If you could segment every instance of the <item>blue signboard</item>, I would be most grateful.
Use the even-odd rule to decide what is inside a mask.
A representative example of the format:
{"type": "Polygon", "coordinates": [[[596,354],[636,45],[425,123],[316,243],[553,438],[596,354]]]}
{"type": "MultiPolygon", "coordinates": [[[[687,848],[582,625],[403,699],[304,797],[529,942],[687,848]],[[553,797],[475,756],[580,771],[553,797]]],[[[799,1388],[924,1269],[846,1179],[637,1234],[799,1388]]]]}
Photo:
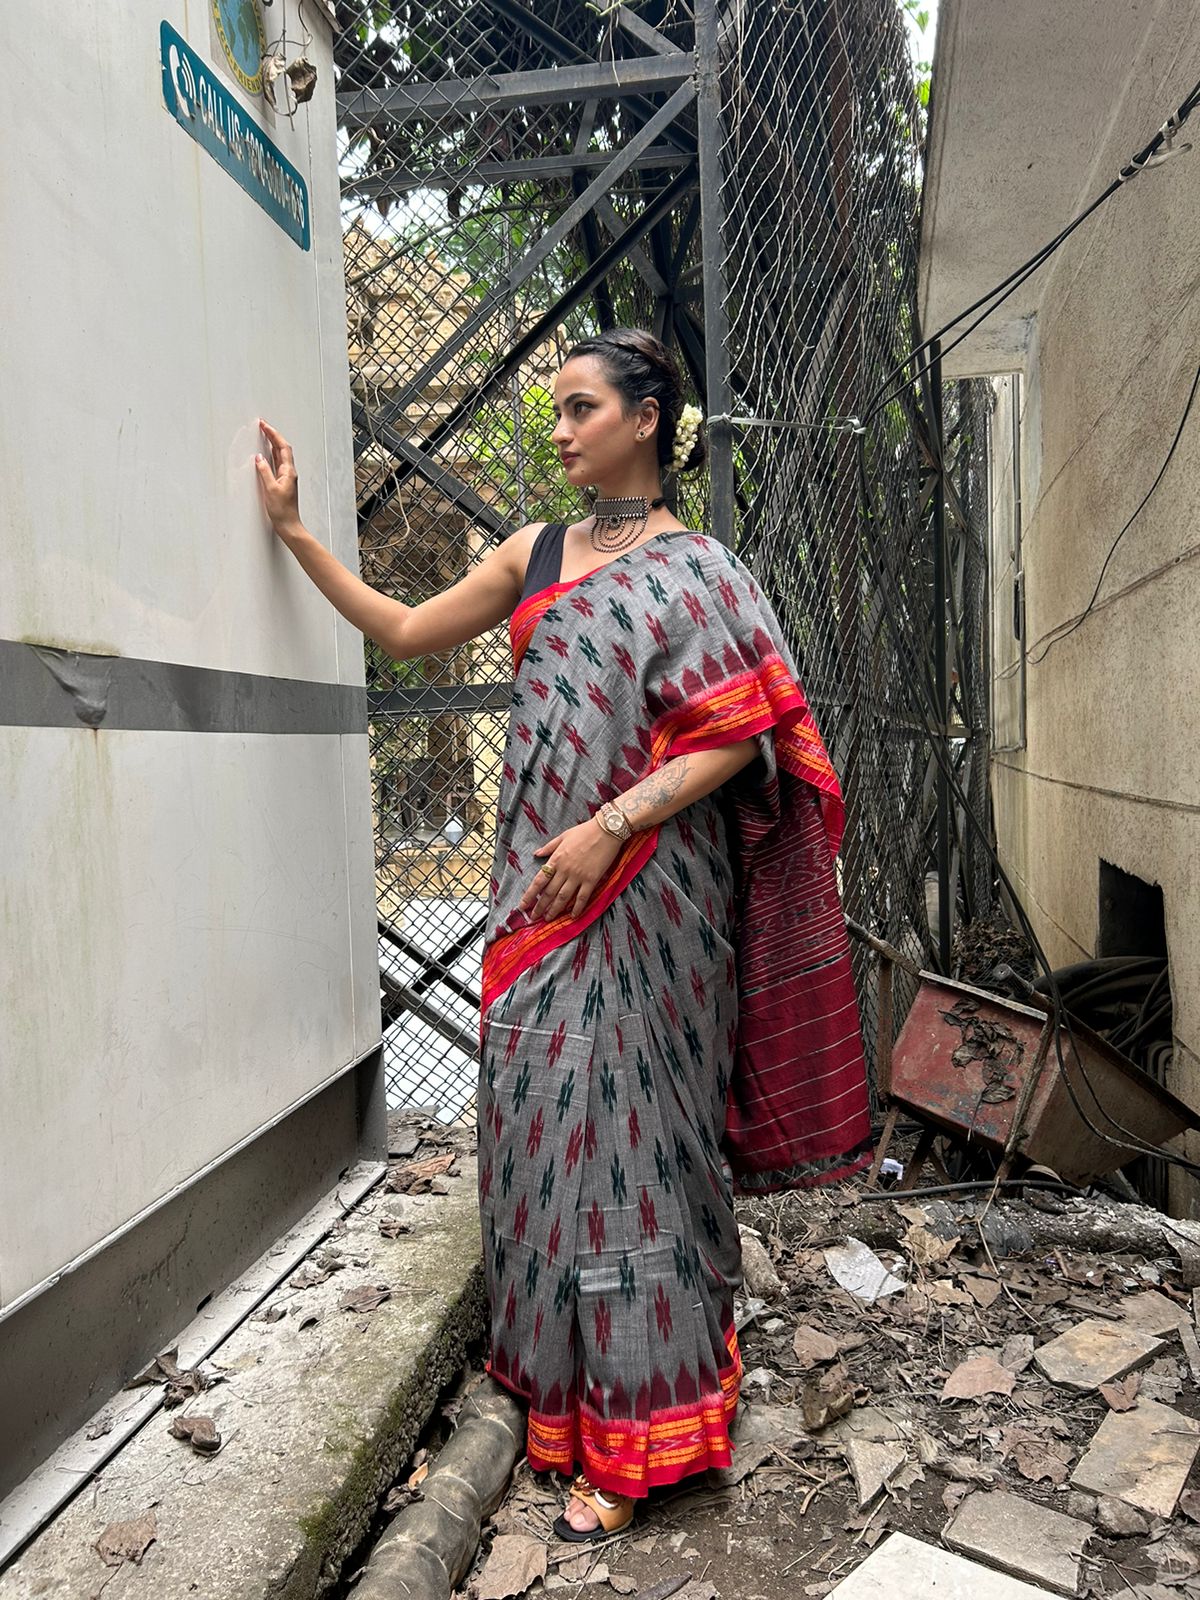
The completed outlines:
{"type": "Polygon", "coordinates": [[[303,250],[311,245],[309,198],[304,178],[178,33],[164,19],[160,29],[162,89],[166,109],[303,250]]]}

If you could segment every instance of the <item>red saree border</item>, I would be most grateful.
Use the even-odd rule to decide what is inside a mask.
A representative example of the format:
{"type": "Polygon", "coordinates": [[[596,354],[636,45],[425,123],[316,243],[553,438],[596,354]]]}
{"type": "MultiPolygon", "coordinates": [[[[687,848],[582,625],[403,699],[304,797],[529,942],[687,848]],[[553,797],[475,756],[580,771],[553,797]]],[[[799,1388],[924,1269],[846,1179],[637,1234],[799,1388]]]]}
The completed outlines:
{"type": "Polygon", "coordinates": [[[509,627],[510,644],[512,650],[514,676],[518,672],[529,643],[545,612],[561,594],[573,586],[589,573],[578,579],[555,582],[522,599],[511,615],[509,627]]]}
{"type": "MultiPolygon", "coordinates": [[[[662,714],[650,728],[651,754],[642,778],[647,777],[676,755],[722,747],[777,726],[776,760],[785,770],[817,789],[832,858],[840,845],[844,813],[840,787],[805,698],[782,659],[774,653],[763,657],[756,665],[662,714]]],[[[484,951],[482,967],[481,1030],[486,1013],[520,975],[553,950],[575,938],[604,913],[654,854],[660,832],[657,826],[635,835],[620,853],[581,914],[526,924],[494,939],[484,951]]]]}
{"type": "Polygon", "coordinates": [[[534,922],[497,937],[484,951],[482,967],[481,1024],[489,1008],[523,972],[561,945],[577,937],[608,908],[652,856],[656,847],[659,830],[655,827],[633,837],[618,855],[588,904],[578,917],[562,916],[541,922],[534,922]]]}
{"type": "Polygon", "coordinates": [[[736,1195],[750,1197],[807,1188],[822,1187],[848,1180],[869,1167],[874,1155],[874,1137],[869,1133],[867,1139],[840,1158],[823,1163],[819,1161],[807,1161],[794,1168],[754,1171],[743,1169],[734,1173],[734,1190],[736,1195]]]}
{"type": "Polygon", "coordinates": [[[486,1369],[492,1377],[529,1406],[526,1451],[530,1466],[535,1472],[552,1471],[573,1476],[577,1462],[591,1482],[606,1492],[644,1499],[651,1488],[668,1485],[694,1473],[731,1465],[732,1451],[729,1430],[737,1408],[743,1368],[735,1329],[731,1324],[725,1335],[729,1361],[717,1374],[720,1392],[701,1395],[690,1404],[652,1410],[648,1419],[601,1417],[585,1400],[577,1399],[572,1410],[555,1416],[534,1409],[528,1391],[487,1362],[486,1369]]]}

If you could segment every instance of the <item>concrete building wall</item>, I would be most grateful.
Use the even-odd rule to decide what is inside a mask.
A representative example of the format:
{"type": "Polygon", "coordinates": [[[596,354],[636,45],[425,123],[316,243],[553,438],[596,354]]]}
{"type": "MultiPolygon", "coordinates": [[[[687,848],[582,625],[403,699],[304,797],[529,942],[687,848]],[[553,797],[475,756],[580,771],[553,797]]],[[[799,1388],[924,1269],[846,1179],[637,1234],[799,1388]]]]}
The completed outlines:
{"type": "MultiPolygon", "coordinates": [[[[1065,964],[1096,951],[1100,862],[1107,861],[1163,889],[1177,1038],[1173,1090],[1200,1106],[1200,423],[1198,401],[1161,485],[1112,557],[1096,608],[1070,635],[1051,645],[1054,632],[1084,612],[1112,542],[1158,473],[1177,429],[1200,355],[1200,155],[1194,152],[1139,176],[1088,222],[1059,254],[1044,283],[1023,365],[1020,446],[1025,624],[1025,739],[1021,741],[1019,654],[1011,629],[1011,451],[1013,384],[999,381],[993,429],[993,640],[995,739],[992,778],[1000,851],[1053,962],[1065,964]]],[[[1185,86],[1200,78],[1200,34],[1183,26],[1188,6],[1150,11],[1123,92],[1080,183],[1081,198],[1092,193],[1140,147],[1185,86]]],[[[1200,1200],[1180,1190],[1177,1199],[1200,1215],[1200,1200]]]]}
{"type": "MultiPolygon", "coordinates": [[[[362,647],[269,533],[253,469],[262,414],[295,440],[306,518],[348,563],[357,564],[335,141],[331,25],[320,5],[308,7],[318,94],[290,123],[237,80],[205,4],[83,1],[72,8],[69,42],[13,13],[0,23],[11,80],[0,106],[6,173],[0,192],[0,298],[5,322],[0,411],[0,820],[5,838],[0,903],[0,1494],[15,1482],[363,1154],[382,1155],[382,1099],[367,1075],[379,1021],[362,647]],[[222,1211],[219,1191],[234,1164],[254,1204],[222,1211]],[[288,166],[308,198],[297,214],[261,202],[299,194],[281,183],[288,166]],[[268,177],[258,200],[222,162],[268,177]],[[72,1346],[46,1366],[64,1327],[72,1346]],[[266,139],[287,167],[265,163],[266,139]]],[[[239,28],[256,23],[253,3],[220,7],[239,28]]]]}

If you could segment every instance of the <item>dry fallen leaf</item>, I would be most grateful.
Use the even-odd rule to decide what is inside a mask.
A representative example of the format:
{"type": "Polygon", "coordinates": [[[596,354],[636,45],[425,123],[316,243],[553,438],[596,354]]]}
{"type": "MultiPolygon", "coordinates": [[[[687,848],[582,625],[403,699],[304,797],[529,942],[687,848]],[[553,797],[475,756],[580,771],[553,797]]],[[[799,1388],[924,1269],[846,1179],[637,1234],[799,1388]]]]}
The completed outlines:
{"type": "Polygon", "coordinates": [[[406,1481],[408,1489],[416,1489],[427,1478],[429,1471],[429,1463],[425,1460],[411,1473],[406,1481]]]}
{"type": "Polygon", "coordinates": [[[808,1369],[820,1363],[832,1360],[837,1356],[839,1347],[835,1339],[807,1324],[801,1324],[796,1329],[793,1342],[794,1354],[803,1369],[808,1369]]]}
{"type": "Polygon", "coordinates": [[[1018,1442],[1013,1448],[1009,1458],[1023,1477],[1032,1482],[1048,1481],[1056,1486],[1066,1482],[1070,1472],[1070,1465],[1073,1452],[1070,1446],[1062,1441],[1035,1440],[1018,1442]]]}
{"type": "Polygon", "coordinates": [[[371,1312],[391,1297],[390,1286],[383,1284],[378,1285],[367,1285],[354,1290],[346,1290],[339,1301],[339,1305],[342,1310],[356,1312],[371,1312]]]}
{"type": "Polygon", "coordinates": [[[393,1239],[411,1232],[411,1225],[397,1217],[391,1216],[385,1216],[379,1220],[379,1232],[384,1237],[393,1239]]]}
{"type": "Polygon", "coordinates": [[[1142,1376],[1135,1371],[1122,1379],[1118,1379],[1099,1386],[1099,1392],[1112,1411],[1121,1412],[1132,1409],[1136,1404],[1142,1376]]]}
{"type": "Polygon", "coordinates": [[[935,1304],[942,1306],[969,1305],[973,1303],[972,1297],[965,1289],[961,1288],[950,1279],[938,1279],[926,1284],[925,1289],[929,1299],[935,1304]]]}
{"type": "Polygon", "coordinates": [[[337,1250],[327,1250],[304,1264],[300,1271],[289,1280],[291,1287],[301,1290],[317,1286],[325,1281],[335,1272],[345,1268],[346,1264],[337,1250]]]}
{"type": "Polygon", "coordinates": [[[545,1541],[521,1534],[497,1536],[477,1585],[477,1600],[508,1600],[512,1597],[523,1595],[534,1581],[545,1577],[547,1569],[547,1547],[545,1541]]]}
{"type": "Polygon", "coordinates": [[[153,1509],[149,1509],[139,1518],[123,1522],[113,1522],[106,1527],[95,1543],[94,1548],[108,1567],[120,1567],[126,1560],[139,1565],[145,1551],[156,1538],[157,1530],[156,1517],[153,1509]]]}
{"type": "Polygon", "coordinates": [[[280,49],[261,56],[260,66],[261,78],[264,96],[272,108],[276,108],[276,101],[274,85],[277,78],[286,69],[286,59],[280,49]]]}
{"type": "Polygon", "coordinates": [[[168,1430],[172,1436],[189,1441],[198,1453],[214,1453],[221,1448],[221,1436],[212,1418],[205,1415],[177,1415],[172,1421],[168,1430]]]}
{"type": "Polygon", "coordinates": [[[833,1421],[847,1414],[853,1408],[854,1394],[844,1369],[840,1364],[825,1371],[818,1381],[806,1379],[802,1397],[802,1411],[805,1427],[811,1432],[817,1432],[833,1421]]]}
{"type": "Polygon", "coordinates": [[[394,1192],[416,1194],[428,1192],[434,1177],[448,1173],[452,1175],[457,1162],[457,1156],[451,1152],[417,1161],[399,1164],[389,1170],[387,1188],[394,1192]]]}
{"type": "Polygon", "coordinates": [[[140,1374],[124,1386],[127,1391],[142,1386],[164,1385],[163,1405],[169,1409],[181,1405],[190,1397],[221,1381],[219,1377],[206,1375],[197,1368],[183,1370],[177,1365],[178,1347],[160,1355],[140,1374]]]}
{"type": "Polygon", "coordinates": [[[946,1239],[939,1237],[922,1224],[914,1223],[908,1229],[901,1240],[902,1245],[917,1266],[926,1266],[943,1262],[951,1255],[961,1240],[956,1236],[946,1239]]]}
{"type": "Polygon", "coordinates": [[[140,1386],[147,1386],[175,1381],[182,1375],[177,1363],[178,1348],[176,1347],[155,1358],[148,1367],[124,1386],[127,1391],[140,1386]]]}
{"type": "Polygon", "coordinates": [[[956,1481],[948,1484],[942,1494],[942,1502],[946,1511],[951,1514],[955,1513],[963,1499],[972,1491],[969,1483],[956,1481]]]}
{"type": "Polygon", "coordinates": [[[317,71],[311,62],[305,57],[300,57],[286,68],[286,75],[291,83],[294,97],[299,105],[312,99],[317,80],[317,71]]]}
{"type": "Polygon", "coordinates": [[[999,1281],[993,1278],[973,1276],[964,1276],[961,1280],[962,1285],[981,1308],[986,1309],[992,1305],[1002,1291],[999,1281]]]}
{"type": "Polygon", "coordinates": [[[956,1399],[977,1399],[989,1394],[1010,1395],[1015,1383],[1015,1375],[988,1355],[979,1355],[962,1362],[949,1374],[940,1396],[941,1401],[956,1399]]]}

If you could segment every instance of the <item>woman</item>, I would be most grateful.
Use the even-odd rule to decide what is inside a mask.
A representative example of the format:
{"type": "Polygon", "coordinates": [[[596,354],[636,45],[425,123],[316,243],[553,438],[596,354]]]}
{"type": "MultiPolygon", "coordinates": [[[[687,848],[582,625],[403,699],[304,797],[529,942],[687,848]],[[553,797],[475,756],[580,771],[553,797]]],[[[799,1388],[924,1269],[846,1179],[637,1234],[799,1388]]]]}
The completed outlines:
{"type": "Polygon", "coordinates": [[[492,1331],[489,1372],[529,1404],[528,1459],[535,1470],[581,1471],[555,1531],[571,1541],[597,1540],[626,1526],[650,1487],[728,1462],[740,1372],[732,1296],[742,1277],[732,1189],[765,1190],[843,1177],[863,1164],[869,1132],[861,1044],[843,920],[833,870],[843,819],[840,793],[776,619],[747,569],[716,540],[684,528],[664,505],[662,476],[704,463],[699,412],[685,405],[675,358],[652,335],[622,328],[575,345],[555,382],[553,438],[569,483],[598,492],[591,513],[570,526],[532,524],[519,530],[447,591],[413,608],[377,594],[337,562],[300,524],[291,449],[264,423],[273,458],[257,462],[273,527],[334,606],[397,659],[442,652],[510,619],[515,683],[499,802],[483,969],[479,1101],[479,1186],[492,1331]]]}

